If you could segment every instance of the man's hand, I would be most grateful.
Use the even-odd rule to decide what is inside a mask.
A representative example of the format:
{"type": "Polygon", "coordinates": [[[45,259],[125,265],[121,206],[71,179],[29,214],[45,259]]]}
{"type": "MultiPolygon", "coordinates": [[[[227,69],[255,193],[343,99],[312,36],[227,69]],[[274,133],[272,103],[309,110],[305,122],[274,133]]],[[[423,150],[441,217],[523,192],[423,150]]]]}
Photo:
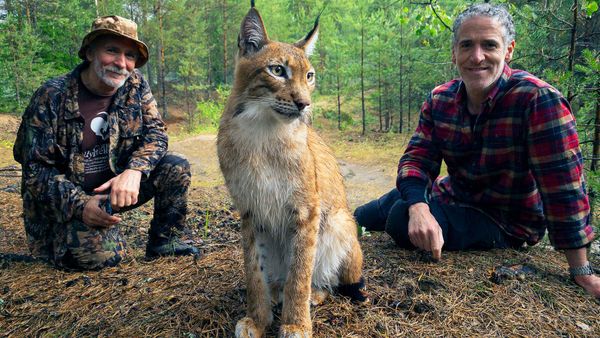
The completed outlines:
{"type": "Polygon", "coordinates": [[[142,172],[136,170],[128,169],[100,186],[93,191],[96,193],[100,193],[105,191],[110,188],[110,195],[111,205],[114,210],[118,211],[122,208],[134,205],[138,202],[138,197],[142,172]]]}
{"type": "Polygon", "coordinates": [[[434,259],[438,261],[441,257],[441,251],[444,241],[441,228],[429,210],[429,206],[425,203],[417,203],[410,206],[409,210],[408,234],[410,240],[413,245],[421,249],[431,252],[434,259]]]}
{"type": "Polygon", "coordinates": [[[100,208],[100,203],[106,200],[108,196],[106,195],[95,195],[85,204],[84,209],[82,215],[82,221],[87,225],[92,228],[96,228],[105,229],[109,228],[115,225],[121,221],[119,217],[109,214],[100,208]]]}

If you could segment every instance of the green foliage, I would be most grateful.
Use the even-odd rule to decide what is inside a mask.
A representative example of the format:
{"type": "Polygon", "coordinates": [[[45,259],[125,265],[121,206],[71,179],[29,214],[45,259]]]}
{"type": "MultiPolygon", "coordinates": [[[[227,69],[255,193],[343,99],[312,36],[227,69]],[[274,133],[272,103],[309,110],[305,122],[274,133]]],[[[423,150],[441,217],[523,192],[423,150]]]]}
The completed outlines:
{"type": "Polygon", "coordinates": [[[201,100],[197,105],[197,110],[199,117],[199,125],[194,129],[199,130],[217,130],[220,118],[220,117],[224,109],[226,101],[232,89],[228,86],[219,86],[210,99],[201,100]]]}
{"type": "Polygon", "coordinates": [[[587,0],[589,1],[584,1],[584,7],[586,11],[587,16],[590,17],[595,13],[597,12],[599,8],[598,1],[594,0],[587,0]]]}
{"type": "Polygon", "coordinates": [[[199,125],[200,123],[201,128],[214,128],[218,127],[219,118],[223,110],[223,106],[211,100],[201,100],[197,105],[197,110],[199,114],[200,118],[199,125]]]}
{"type": "Polygon", "coordinates": [[[30,95],[43,81],[50,71],[48,65],[42,62],[37,58],[37,54],[40,50],[41,44],[31,25],[25,22],[19,22],[14,16],[9,15],[6,20],[0,24],[0,31],[4,32],[0,37],[0,59],[4,60],[0,65],[0,79],[4,85],[0,88],[0,111],[15,113],[23,110],[27,104],[30,95]]]}
{"type": "Polygon", "coordinates": [[[11,140],[0,140],[0,148],[12,149],[14,145],[14,142],[11,140]]]}
{"type": "MultiPolygon", "coordinates": [[[[356,124],[354,119],[352,115],[346,112],[341,112],[340,116],[340,130],[346,130],[347,128],[356,124]]],[[[332,122],[332,124],[337,126],[338,116],[338,112],[333,110],[323,110],[321,115],[332,122]]],[[[315,111],[316,116],[317,111],[315,111]]]]}
{"type": "Polygon", "coordinates": [[[0,112],[19,114],[23,111],[35,89],[48,79],[65,73],[71,69],[80,61],[77,56],[77,52],[81,43],[82,34],[89,26],[93,17],[92,13],[86,5],[74,0],[51,0],[42,2],[4,2],[6,15],[0,21],[0,84],[0,112]]]}
{"type": "MultiPolygon", "coordinates": [[[[34,90],[47,79],[67,72],[80,62],[76,52],[95,15],[115,14],[130,18],[137,22],[140,36],[149,46],[150,56],[148,64],[142,69],[158,100],[162,102],[160,85],[165,84],[167,102],[186,112],[189,131],[201,128],[215,128],[223,106],[222,94],[208,95],[232,85],[237,36],[242,19],[249,9],[249,1],[215,0],[142,0],[128,1],[106,0],[100,1],[48,0],[44,1],[0,1],[0,111],[19,113],[23,110],[34,90]],[[161,64],[161,45],[164,50],[164,64],[161,64]]],[[[256,5],[263,18],[271,39],[287,42],[297,41],[311,29],[315,18],[323,10],[317,47],[311,61],[316,70],[318,82],[317,91],[324,95],[339,95],[342,103],[342,128],[358,128],[362,127],[361,90],[365,93],[366,131],[379,130],[380,113],[396,123],[402,118],[405,132],[416,124],[420,105],[432,88],[458,75],[451,61],[451,46],[452,32],[447,28],[458,14],[474,1],[463,0],[427,1],[393,0],[334,1],[322,0],[260,0],[256,5]]],[[[589,158],[593,136],[594,113],[599,79],[597,38],[598,0],[580,0],[575,49],[570,52],[570,39],[573,16],[572,1],[549,0],[534,2],[527,0],[496,0],[507,5],[517,24],[517,46],[511,67],[526,70],[542,78],[569,96],[578,124],[585,157],[589,158]],[[573,55],[571,70],[568,56],[573,55]]],[[[331,112],[324,113],[333,121],[337,121],[337,107],[327,107],[331,112]]]]}
{"type": "Polygon", "coordinates": [[[202,236],[205,240],[207,238],[209,234],[210,216],[210,211],[207,210],[205,216],[205,220],[203,230],[203,234],[202,236]]]}

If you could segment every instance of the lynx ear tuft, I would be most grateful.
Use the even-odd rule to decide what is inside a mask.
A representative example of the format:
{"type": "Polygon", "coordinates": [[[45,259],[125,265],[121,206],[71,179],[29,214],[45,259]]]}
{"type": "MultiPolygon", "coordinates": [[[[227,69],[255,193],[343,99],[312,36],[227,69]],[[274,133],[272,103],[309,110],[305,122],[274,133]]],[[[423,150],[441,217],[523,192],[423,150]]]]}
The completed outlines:
{"type": "Polygon", "coordinates": [[[268,39],[267,32],[259,12],[254,7],[254,1],[251,2],[252,7],[242,22],[240,32],[238,36],[238,42],[239,52],[241,56],[245,56],[253,54],[261,50],[263,46],[267,44],[269,40],[268,39]]]}
{"type": "Polygon", "coordinates": [[[320,13],[316,19],[314,25],[312,29],[306,36],[306,37],[293,44],[297,47],[304,50],[305,54],[308,56],[312,55],[316,47],[316,43],[318,38],[319,29],[319,25],[320,13]]]}

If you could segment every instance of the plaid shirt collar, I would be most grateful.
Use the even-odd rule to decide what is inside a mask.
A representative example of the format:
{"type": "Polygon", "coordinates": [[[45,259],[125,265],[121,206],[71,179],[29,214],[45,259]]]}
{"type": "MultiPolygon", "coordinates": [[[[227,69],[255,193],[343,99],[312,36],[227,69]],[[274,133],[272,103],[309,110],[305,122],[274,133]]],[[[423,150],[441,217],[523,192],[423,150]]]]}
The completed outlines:
{"type": "MultiPolygon", "coordinates": [[[[488,107],[491,108],[497,100],[498,101],[502,97],[506,90],[506,86],[512,74],[512,70],[505,61],[503,70],[499,78],[489,92],[486,99],[483,104],[488,107]]],[[[456,102],[460,105],[466,105],[466,87],[461,78],[457,91],[456,96],[456,102]]]]}

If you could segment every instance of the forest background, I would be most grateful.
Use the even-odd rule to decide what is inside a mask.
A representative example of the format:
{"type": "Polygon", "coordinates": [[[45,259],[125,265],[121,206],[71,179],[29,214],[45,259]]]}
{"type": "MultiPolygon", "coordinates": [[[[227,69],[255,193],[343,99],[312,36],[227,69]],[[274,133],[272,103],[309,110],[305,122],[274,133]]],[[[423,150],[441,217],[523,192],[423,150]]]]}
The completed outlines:
{"type": "MultiPolygon", "coordinates": [[[[150,83],[164,117],[168,118],[172,109],[185,112],[187,132],[194,133],[215,131],[232,81],[239,23],[249,8],[249,1],[215,0],[46,0],[0,0],[0,112],[20,116],[34,91],[47,79],[69,72],[81,61],[76,55],[82,39],[94,17],[115,14],[133,19],[138,25],[140,37],[150,48],[150,60],[141,70],[150,83]]],[[[433,87],[458,75],[450,60],[451,26],[456,15],[474,1],[454,0],[327,0],[258,0],[257,4],[272,39],[291,42],[300,39],[311,27],[316,17],[322,10],[320,38],[312,61],[317,73],[316,107],[313,114],[315,126],[363,134],[384,133],[409,136],[416,124],[420,105],[433,87]]],[[[576,115],[591,196],[595,197],[600,191],[600,18],[597,0],[501,0],[491,2],[505,4],[513,15],[517,30],[516,49],[511,67],[526,70],[554,85],[568,98],[576,115]]]]}
{"type": "MultiPolygon", "coordinates": [[[[232,337],[236,320],[244,316],[245,293],[238,213],[233,208],[218,167],[214,135],[224,103],[231,90],[238,26],[251,5],[249,0],[0,0],[0,259],[0,336],[232,337]],[[93,272],[59,271],[28,256],[19,190],[20,169],[12,159],[12,147],[21,115],[34,91],[47,79],[67,73],[81,61],[77,56],[81,41],[96,16],[118,14],[137,21],[141,39],[149,45],[150,61],[140,69],[148,80],[169,128],[170,149],[185,154],[192,165],[193,179],[188,201],[187,240],[204,251],[202,258],[164,258],[154,261],[143,260],[152,208],[151,202],[126,214],[120,228],[127,241],[128,255],[119,267],[93,272]]],[[[475,1],[455,0],[255,0],[272,39],[293,42],[308,33],[322,8],[320,39],[311,60],[317,72],[317,88],[314,94],[313,125],[332,147],[344,176],[349,202],[352,208],[380,195],[393,186],[397,160],[415,128],[421,105],[432,88],[458,75],[450,60],[451,24],[458,13],[475,1]]],[[[527,249],[466,252],[445,252],[442,264],[433,263],[423,252],[398,250],[386,234],[374,232],[361,235],[370,304],[357,307],[341,297],[332,297],[326,303],[311,310],[315,337],[502,337],[509,336],[552,337],[600,336],[600,313],[598,303],[567,278],[565,256],[551,249],[548,240],[527,249]]],[[[592,197],[600,194],[600,0],[491,0],[507,5],[517,25],[516,50],[510,67],[527,70],[557,87],[570,101],[577,119],[589,191],[592,197]]],[[[596,240],[589,256],[593,266],[600,266],[600,246],[596,240]]],[[[596,197],[595,226],[599,227],[600,214],[596,197]]],[[[267,336],[275,336],[278,325],[273,325],[267,336]]]]}

